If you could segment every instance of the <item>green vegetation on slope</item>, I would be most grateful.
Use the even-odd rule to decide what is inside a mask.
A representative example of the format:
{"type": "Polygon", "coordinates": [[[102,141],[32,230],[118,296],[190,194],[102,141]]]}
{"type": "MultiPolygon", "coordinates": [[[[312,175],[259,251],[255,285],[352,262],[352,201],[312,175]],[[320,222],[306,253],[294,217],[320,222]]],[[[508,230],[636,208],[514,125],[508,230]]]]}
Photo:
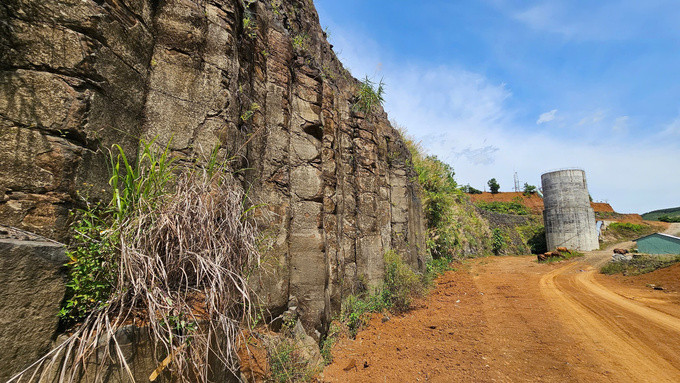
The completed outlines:
{"type": "Polygon", "coordinates": [[[633,276],[648,273],[659,269],[668,267],[680,262],[680,255],[635,255],[630,261],[611,261],[601,268],[601,273],[610,275],[613,274],[620,274],[633,276]]]}
{"type": "MultiPolygon", "coordinates": [[[[643,219],[653,221],[660,221],[662,217],[667,217],[670,219],[675,219],[680,218],[680,207],[676,207],[674,208],[662,209],[649,212],[642,215],[643,219]]],[[[671,222],[670,220],[665,222],[671,222]]],[[[674,222],[679,222],[677,221],[671,221],[674,222]]]]}
{"type": "Polygon", "coordinates": [[[427,250],[434,259],[445,258],[449,259],[471,256],[485,255],[491,253],[491,233],[485,220],[479,216],[474,207],[469,201],[469,197],[459,189],[454,177],[455,173],[451,167],[434,156],[425,155],[421,147],[408,138],[403,137],[412,155],[413,166],[418,175],[418,181],[423,190],[423,205],[426,218],[427,236],[427,250]]]}
{"type": "Polygon", "coordinates": [[[634,239],[640,236],[651,234],[657,231],[657,228],[650,226],[641,224],[637,224],[622,222],[616,222],[607,226],[606,230],[607,236],[615,236],[619,239],[634,239]]]}
{"type": "Polygon", "coordinates": [[[474,205],[481,209],[503,214],[525,215],[529,215],[530,211],[526,206],[521,203],[513,201],[514,202],[503,202],[495,201],[489,202],[479,201],[474,205]]]}

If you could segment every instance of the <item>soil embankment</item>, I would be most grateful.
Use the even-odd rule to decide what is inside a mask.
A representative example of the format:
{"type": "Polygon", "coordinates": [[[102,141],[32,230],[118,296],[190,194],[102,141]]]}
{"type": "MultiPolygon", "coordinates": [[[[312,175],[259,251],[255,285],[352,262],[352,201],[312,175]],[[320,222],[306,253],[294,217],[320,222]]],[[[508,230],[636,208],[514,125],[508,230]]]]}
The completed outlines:
{"type": "Polygon", "coordinates": [[[335,349],[336,362],[326,368],[324,380],[331,382],[377,382],[416,381],[451,382],[608,382],[639,381],[680,382],[680,299],[677,285],[668,281],[680,278],[680,270],[677,266],[636,277],[612,277],[598,274],[598,266],[610,257],[610,251],[598,251],[572,262],[549,265],[537,264],[532,257],[507,257],[479,259],[460,266],[442,277],[436,290],[413,311],[383,323],[380,316],[373,319],[369,329],[360,333],[355,341],[343,340],[335,349]],[[646,287],[649,283],[665,285],[665,290],[659,291],[646,287]],[[344,371],[353,360],[358,367],[344,371]]]}

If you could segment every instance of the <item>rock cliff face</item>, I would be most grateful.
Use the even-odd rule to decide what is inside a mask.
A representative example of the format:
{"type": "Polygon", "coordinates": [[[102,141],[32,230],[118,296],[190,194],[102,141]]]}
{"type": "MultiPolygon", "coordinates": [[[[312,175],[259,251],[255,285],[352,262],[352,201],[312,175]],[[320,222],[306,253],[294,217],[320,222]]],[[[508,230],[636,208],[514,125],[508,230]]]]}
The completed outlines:
{"type": "Polygon", "coordinates": [[[252,279],[255,287],[275,314],[295,305],[307,330],[322,331],[331,313],[338,310],[343,296],[353,289],[378,283],[383,275],[383,252],[394,247],[415,267],[423,269],[425,252],[420,200],[407,148],[380,108],[367,116],[352,110],[358,83],[341,65],[326,40],[311,0],[236,1],[232,0],[4,0],[0,9],[0,222],[33,231],[57,240],[67,239],[68,212],[77,205],[78,193],[97,197],[107,186],[106,149],[116,142],[134,157],[140,138],[155,139],[161,145],[169,144],[175,154],[189,158],[220,143],[224,156],[234,156],[238,176],[254,203],[262,203],[261,227],[271,241],[264,271],[252,279]]]}

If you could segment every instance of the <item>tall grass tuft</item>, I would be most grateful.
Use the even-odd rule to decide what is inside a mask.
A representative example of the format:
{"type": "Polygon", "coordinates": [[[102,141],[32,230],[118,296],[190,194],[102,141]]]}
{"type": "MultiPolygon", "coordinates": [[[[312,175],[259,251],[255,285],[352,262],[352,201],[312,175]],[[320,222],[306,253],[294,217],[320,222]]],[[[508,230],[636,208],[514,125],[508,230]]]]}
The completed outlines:
{"type": "Polygon", "coordinates": [[[92,363],[94,357],[120,366],[135,380],[115,335],[123,326],[132,323],[140,323],[146,327],[157,354],[165,357],[154,374],[169,372],[176,380],[202,382],[209,381],[211,363],[218,361],[232,371],[237,370],[237,359],[234,348],[241,324],[249,321],[253,308],[250,291],[245,277],[252,266],[259,263],[256,228],[246,217],[243,191],[233,179],[226,163],[218,161],[214,150],[209,160],[190,169],[179,170],[168,150],[155,151],[153,143],[143,144],[138,159],[132,164],[120,147],[115,147],[117,154],[112,156],[112,199],[107,211],[112,223],[105,232],[114,247],[115,278],[108,299],[90,312],[67,340],[12,380],[58,372],[57,380],[61,382],[76,382],[87,367],[88,375],[94,374],[96,382],[104,381],[109,365],[105,363],[92,363]]]}

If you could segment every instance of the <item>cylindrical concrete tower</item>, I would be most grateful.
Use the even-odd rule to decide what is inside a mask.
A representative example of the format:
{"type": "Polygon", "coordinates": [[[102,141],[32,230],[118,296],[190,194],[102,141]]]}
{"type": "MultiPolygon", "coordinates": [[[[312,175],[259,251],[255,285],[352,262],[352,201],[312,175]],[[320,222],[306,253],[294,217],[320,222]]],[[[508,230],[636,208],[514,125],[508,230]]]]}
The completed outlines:
{"type": "Polygon", "coordinates": [[[576,250],[587,251],[598,249],[599,245],[594,211],[591,206],[584,170],[573,169],[556,171],[543,174],[541,178],[544,198],[544,219],[548,251],[554,250],[558,247],[565,247],[576,250]]]}

